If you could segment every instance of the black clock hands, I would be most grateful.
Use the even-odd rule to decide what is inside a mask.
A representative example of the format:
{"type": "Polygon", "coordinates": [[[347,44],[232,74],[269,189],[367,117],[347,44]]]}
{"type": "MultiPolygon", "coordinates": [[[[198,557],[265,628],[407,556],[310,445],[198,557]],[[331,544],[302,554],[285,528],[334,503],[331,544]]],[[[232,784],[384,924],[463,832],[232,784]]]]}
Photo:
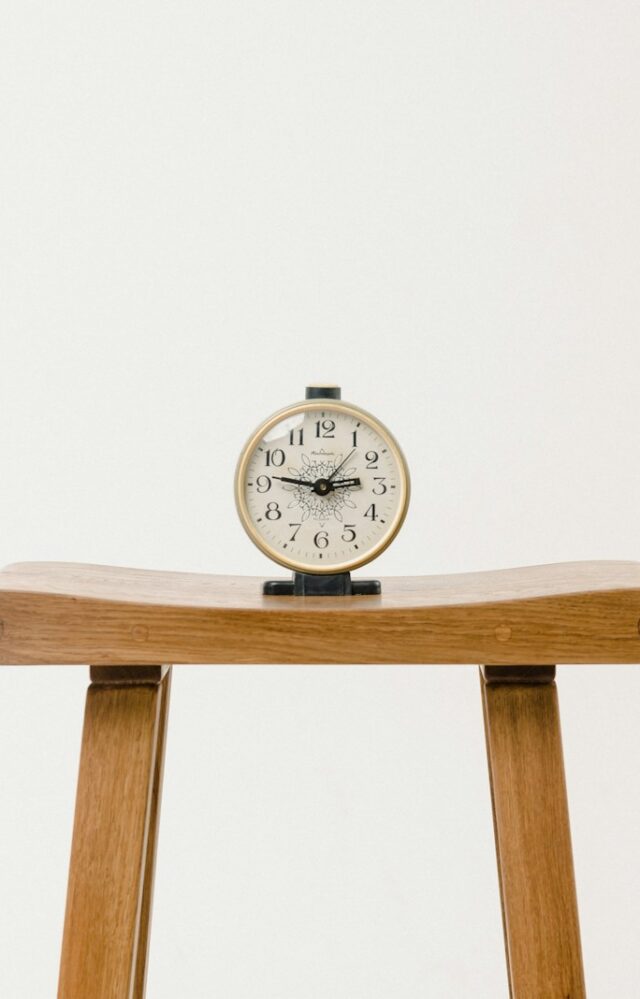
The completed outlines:
{"type": "Polygon", "coordinates": [[[354,477],[354,478],[335,480],[331,484],[334,489],[340,487],[344,487],[358,486],[362,483],[359,477],[354,477]]]}
{"type": "Polygon", "coordinates": [[[355,452],[356,448],[353,448],[351,452],[341,461],[339,465],[336,466],[331,474],[328,479],[328,481],[332,481],[337,473],[344,465],[355,452]]]}
{"type": "Polygon", "coordinates": [[[279,480],[284,482],[306,486],[313,488],[315,484],[313,481],[305,480],[298,479],[289,477],[276,475],[272,475],[271,477],[279,480]]]}
{"type": "Polygon", "coordinates": [[[346,488],[358,486],[362,483],[359,477],[332,481],[331,479],[305,480],[284,476],[274,475],[271,477],[287,483],[305,486],[311,489],[319,495],[324,495],[337,488],[346,488]]]}

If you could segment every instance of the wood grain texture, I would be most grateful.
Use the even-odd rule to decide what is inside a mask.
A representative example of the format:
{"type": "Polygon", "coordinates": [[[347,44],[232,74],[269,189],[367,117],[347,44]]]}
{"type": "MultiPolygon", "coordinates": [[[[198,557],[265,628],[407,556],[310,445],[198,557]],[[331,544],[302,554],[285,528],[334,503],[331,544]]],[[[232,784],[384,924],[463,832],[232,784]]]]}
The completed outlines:
{"type": "Polygon", "coordinates": [[[446,576],[386,578],[381,596],[327,598],[263,597],[258,578],[213,576],[62,563],[22,563],[0,571],[0,664],[151,664],[159,662],[186,663],[497,663],[640,663],[640,563],[630,562],[583,562],[446,576]]]}
{"type": "Polygon", "coordinates": [[[498,864],[511,999],[585,999],[585,990],[556,686],[554,682],[487,682],[481,679],[498,864]]]}
{"type": "Polygon", "coordinates": [[[142,899],[140,908],[139,931],[134,976],[133,999],[144,999],[149,948],[154,881],[159,828],[161,801],[171,682],[171,668],[164,671],[159,691],[160,697],[156,742],[156,751],[153,772],[148,824],[148,832],[143,867],[142,899]]]}
{"type": "Polygon", "coordinates": [[[165,731],[170,678],[169,670],[159,683],[155,670],[150,670],[150,682],[109,682],[104,672],[100,683],[91,683],[87,695],[69,877],[58,995],[59,999],[143,999],[165,731]]]}

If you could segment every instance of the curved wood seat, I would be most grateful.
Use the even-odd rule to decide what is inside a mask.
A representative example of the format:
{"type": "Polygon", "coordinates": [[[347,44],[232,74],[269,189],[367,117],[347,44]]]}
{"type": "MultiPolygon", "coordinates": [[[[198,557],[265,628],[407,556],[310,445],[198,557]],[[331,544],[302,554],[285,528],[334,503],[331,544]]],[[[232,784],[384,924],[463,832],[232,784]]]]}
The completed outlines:
{"type": "Polygon", "coordinates": [[[204,663],[372,663],[531,664],[640,663],[640,562],[601,561],[569,563],[440,576],[384,578],[382,595],[333,598],[263,597],[258,578],[153,571],[67,563],[17,563],[0,571],[0,664],[59,664],[134,665],[204,663]]]}

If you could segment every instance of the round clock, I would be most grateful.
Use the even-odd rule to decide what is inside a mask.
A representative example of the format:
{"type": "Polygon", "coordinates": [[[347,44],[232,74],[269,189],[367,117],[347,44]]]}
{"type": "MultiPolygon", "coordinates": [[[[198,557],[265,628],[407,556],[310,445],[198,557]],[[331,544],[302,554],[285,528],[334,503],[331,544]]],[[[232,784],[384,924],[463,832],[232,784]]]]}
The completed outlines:
{"type": "Polygon", "coordinates": [[[346,573],[372,560],[390,544],[400,528],[407,512],[410,491],[409,474],[401,449],[389,430],[375,417],[358,407],[340,400],[339,388],[307,388],[307,398],[273,414],[254,431],[242,451],[235,476],[236,504],[242,524],[252,541],[272,560],[295,571],[312,574],[346,573]]]}

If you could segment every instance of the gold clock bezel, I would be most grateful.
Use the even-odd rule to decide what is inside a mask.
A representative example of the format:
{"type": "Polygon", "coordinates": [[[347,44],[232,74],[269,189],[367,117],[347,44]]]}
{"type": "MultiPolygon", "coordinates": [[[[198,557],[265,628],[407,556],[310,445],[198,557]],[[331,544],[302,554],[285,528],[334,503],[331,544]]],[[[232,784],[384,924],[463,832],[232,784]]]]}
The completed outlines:
{"type": "Polygon", "coordinates": [[[327,575],[350,571],[367,564],[383,552],[395,538],[405,519],[410,497],[410,479],[407,463],[401,448],[393,435],[384,424],[366,410],[341,400],[330,398],[316,398],[295,403],[277,411],[265,420],[250,437],[242,449],[235,473],[234,488],[236,506],[243,528],[254,543],[267,557],[286,568],[315,575],[327,575]],[[399,473],[399,499],[397,512],[384,535],[374,547],[361,556],[339,563],[320,568],[282,555],[265,541],[251,520],[245,496],[245,486],[247,465],[257,445],[272,428],[289,417],[323,408],[340,412],[368,423],[385,441],[395,457],[399,473]]]}

